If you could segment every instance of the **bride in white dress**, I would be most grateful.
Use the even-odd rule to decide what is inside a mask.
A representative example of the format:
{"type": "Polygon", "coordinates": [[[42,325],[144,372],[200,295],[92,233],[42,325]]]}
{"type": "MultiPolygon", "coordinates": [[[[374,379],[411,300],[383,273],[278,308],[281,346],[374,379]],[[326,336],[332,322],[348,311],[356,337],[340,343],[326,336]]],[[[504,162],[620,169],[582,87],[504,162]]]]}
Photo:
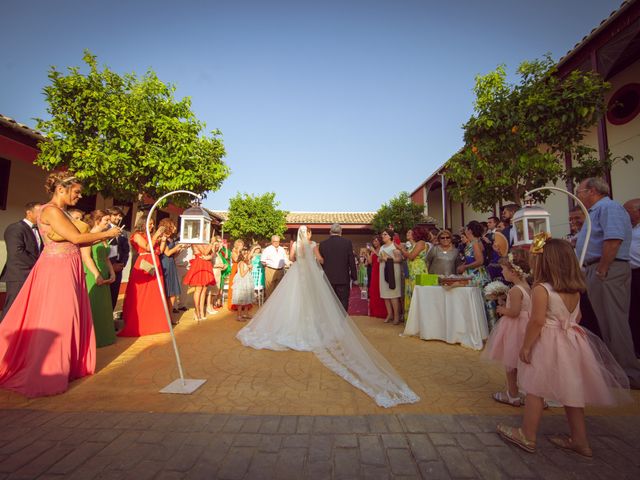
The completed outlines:
{"type": "Polygon", "coordinates": [[[345,311],[330,285],[319,264],[322,260],[315,243],[310,240],[311,232],[303,225],[298,232],[294,255],[296,260],[275,290],[250,323],[238,332],[237,337],[243,345],[257,349],[312,351],[325,366],[373,398],[376,403],[383,407],[392,407],[399,404],[416,402],[421,399],[413,392],[389,363],[368,341],[345,311]]]}

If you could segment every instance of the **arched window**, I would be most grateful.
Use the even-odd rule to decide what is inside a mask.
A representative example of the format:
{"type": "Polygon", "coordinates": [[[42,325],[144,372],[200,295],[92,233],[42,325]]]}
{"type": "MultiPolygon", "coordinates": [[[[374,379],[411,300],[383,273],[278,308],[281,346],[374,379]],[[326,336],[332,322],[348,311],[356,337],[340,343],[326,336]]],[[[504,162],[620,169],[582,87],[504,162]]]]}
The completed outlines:
{"type": "Polygon", "coordinates": [[[607,118],[610,123],[616,125],[622,125],[627,123],[634,119],[640,112],[640,84],[636,83],[631,83],[622,87],[613,94],[608,104],[607,118]]]}

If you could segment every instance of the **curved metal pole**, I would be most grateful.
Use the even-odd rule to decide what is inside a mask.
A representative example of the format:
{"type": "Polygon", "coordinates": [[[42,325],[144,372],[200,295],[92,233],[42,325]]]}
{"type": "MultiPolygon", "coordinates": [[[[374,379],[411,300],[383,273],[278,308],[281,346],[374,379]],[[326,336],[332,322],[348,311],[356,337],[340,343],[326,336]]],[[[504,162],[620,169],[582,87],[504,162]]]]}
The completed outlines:
{"type": "Polygon", "coordinates": [[[564,193],[574,199],[580,207],[585,215],[585,220],[587,228],[585,240],[581,254],[579,260],[579,264],[582,268],[591,234],[591,220],[587,209],[584,204],[580,201],[578,197],[571,193],[566,190],[556,187],[541,187],[529,191],[525,193],[525,197],[535,192],[542,190],[551,190],[560,192],[564,193]]]}
{"type": "Polygon", "coordinates": [[[157,273],[159,268],[153,249],[154,249],[150,232],[149,225],[153,213],[159,203],[166,198],[174,194],[180,193],[189,194],[201,200],[201,196],[190,191],[184,190],[179,190],[167,193],[158,199],[153,205],[148,214],[146,222],[146,231],[148,244],[156,274],[155,275],[163,302],[163,306],[170,333],[178,367],[179,375],[183,385],[186,385],[180,356],[169,312],[163,283],[157,273]]]}

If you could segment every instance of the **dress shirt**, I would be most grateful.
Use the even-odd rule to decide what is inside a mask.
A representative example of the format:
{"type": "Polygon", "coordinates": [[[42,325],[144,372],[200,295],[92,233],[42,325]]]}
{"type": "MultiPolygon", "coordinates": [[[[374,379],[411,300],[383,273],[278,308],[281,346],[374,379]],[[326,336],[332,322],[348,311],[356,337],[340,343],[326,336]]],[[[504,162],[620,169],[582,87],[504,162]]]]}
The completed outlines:
{"type": "Polygon", "coordinates": [[[42,251],[42,240],[38,230],[37,225],[25,218],[23,222],[27,224],[32,231],[37,243],[38,247],[38,251],[42,251]]]}
{"type": "Polygon", "coordinates": [[[640,268],[640,223],[633,227],[632,236],[630,252],[630,265],[632,269],[640,268]]]}
{"type": "MultiPolygon", "coordinates": [[[[602,255],[603,242],[607,240],[622,240],[615,258],[619,260],[629,260],[629,254],[631,242],[632,231],[631,222],[628,214],[622,206],[608,197],[603,197],[594,204],[589,210],[589,214],[592,226],[590,238],[585,258],[585,263],[588,264],[599,260],[602,255]]],[[[584,246],[587,228],[586,227],[581,229],[577,236],[576,247],[576,255],[580,255],[584,246]]]]}
{"type": "Polygon", "coordinates": [[[282,246],[277,247],[277,248],[272,245],[267,246],[262,253],[261,262],[268,267],[274,269],[279,269],[284,268],[287,263],[287,258],[285,250],[282,246]]]}

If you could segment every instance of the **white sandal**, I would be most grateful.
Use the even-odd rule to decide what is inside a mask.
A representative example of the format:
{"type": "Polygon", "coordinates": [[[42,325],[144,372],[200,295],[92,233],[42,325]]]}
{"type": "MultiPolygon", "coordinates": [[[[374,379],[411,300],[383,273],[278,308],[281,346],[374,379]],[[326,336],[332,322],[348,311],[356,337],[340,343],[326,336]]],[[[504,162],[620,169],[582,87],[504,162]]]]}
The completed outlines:
{"type": "Polygon", "coordinates": [[[522,399],[519,394],[513,397],[507,392],[500,391],[493,394],[492,397],[495,401],[501,403],[516,407],[519,407],[523,405],[522,399]]]}

